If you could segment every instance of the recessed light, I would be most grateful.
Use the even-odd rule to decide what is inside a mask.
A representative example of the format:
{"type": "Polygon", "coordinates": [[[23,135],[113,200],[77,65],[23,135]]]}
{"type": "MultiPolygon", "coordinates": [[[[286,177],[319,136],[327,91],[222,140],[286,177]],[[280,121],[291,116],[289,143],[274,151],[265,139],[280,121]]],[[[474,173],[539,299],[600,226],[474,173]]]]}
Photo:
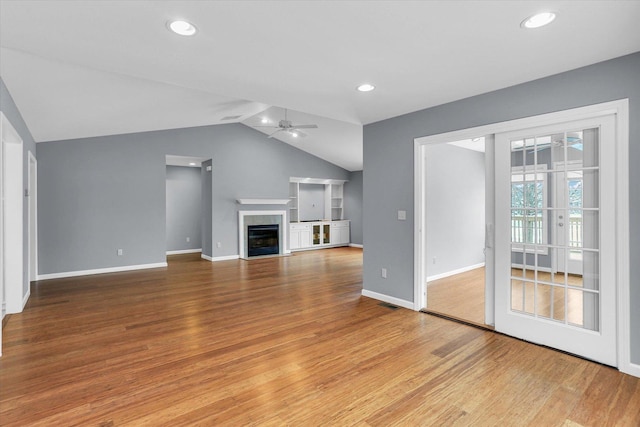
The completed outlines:
{"type": "Polygon", "coordinates": [[[196,163],[194,162],[190,162],[189,165],[192,166],[196,166],[196,163]]]}
{"type": "Polygon", "coordinates": [[[361,92],[366,92],[373,91],[375,88],[376,87],[370,84],[366,83],[365,84],[361,84],[361,85],[357,87],[357,90],[361,92]]]}
{"type": "Polygon", "coordinates": [[[298,133],[294,132],[292,132],[291,135],[295,138],[297,138],[299,136],[298,133]]]}
{"type": "Polygon", "coordinates": [[[192,24],[186,21],[182,20],[174,20],[176,21],[171,21],[167,24],[169,29],[175,33],[181,35],[186,36],[190,36],[194,35],[197,31],[196,27],[192,24]]]}
{"type": "Polygon", "coordinates": [[[556,14],[553,12],[542,12],[537,14],[533,15],[522,21],[521,26],[522,28],[531,29],[538,28],[549,24],[556,18],[556,14]]]}
{"type": "Polygon", "coordinates": [[[266,124],[269,123],[269,119],[265,117],[266,118],[262,118],[261,121],[262,124],[266,124]]]}

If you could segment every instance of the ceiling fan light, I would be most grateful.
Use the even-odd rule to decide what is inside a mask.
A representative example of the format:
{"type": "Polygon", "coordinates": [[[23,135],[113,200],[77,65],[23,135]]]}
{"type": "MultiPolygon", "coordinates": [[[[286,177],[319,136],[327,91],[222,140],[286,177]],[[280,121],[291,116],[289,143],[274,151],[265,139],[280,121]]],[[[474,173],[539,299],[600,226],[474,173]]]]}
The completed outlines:
{"type": "Polygon", "coordinates": [[[526,19],[521,23],[521,27],[527,29],[533,29],[541,27],[549,24],[556,19],[556,15],[554,12],[542,12],[531,16],[526,19]]]}
{"type": "Polygon", "coordinates": [[[375,86],[371,84],[367,83],[366,83],[359,85],[357,88],[358,91],[363,92],[369,92],[374,90],[375,88],[375,86]]]}
{"type": "Polygon", "coordinates": [[[291,132],[291,135],[295,138],[296,138],[300,135],[296,132],[291,132]]]}
{"type": "Polygon", "coordinates": [[[191,36],[195,34],[197,30],[195,26],[189,22],[182,20],[175,20],[173,21],[169,21],[167,25],[170,30],[175,33],[184,36],[191,36]]]}

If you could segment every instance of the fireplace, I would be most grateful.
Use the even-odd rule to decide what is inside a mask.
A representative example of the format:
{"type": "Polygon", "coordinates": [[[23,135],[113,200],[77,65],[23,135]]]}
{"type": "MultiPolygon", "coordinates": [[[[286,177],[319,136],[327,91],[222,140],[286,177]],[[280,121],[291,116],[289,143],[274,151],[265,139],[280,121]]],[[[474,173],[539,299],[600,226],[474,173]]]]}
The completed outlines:
{"type": "Polygon", "coordinates": [[[247,228],[247,239],[248,257],[267,255],[276,255],[280,253],[279,236],[279,224],[267,224],[265,225],[249,225],[247,228]]]}
{"type": "Polygon", "coordinates": [[[254,258],[259,255],[267,255],[263,252],[269,252],[268,255],[277,256],[285,256],[290,254],[288,247],[288,223],[286,219],[287,211],[269,210],[242,210],[238,212],[238,248],[239,258],[247,260],[254,258]],[[265,231],[271,234],[270,238],[262,241],[250,242],[249,235],[249,227],[256,226],[267,226],[266,230],[257,227],[255,231],[264,235],[265,231]],[[249,246],[255,244],[258,246],[271,246],[269,250],[262,248],[257,248],[249,253],[249,246]]]}

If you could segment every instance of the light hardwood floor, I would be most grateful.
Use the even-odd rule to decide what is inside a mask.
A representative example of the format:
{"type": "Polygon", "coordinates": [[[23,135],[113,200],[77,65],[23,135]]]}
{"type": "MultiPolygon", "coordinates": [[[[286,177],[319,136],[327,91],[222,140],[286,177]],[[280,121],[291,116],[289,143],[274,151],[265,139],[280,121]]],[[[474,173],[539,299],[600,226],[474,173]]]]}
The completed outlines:
{"type": "Polygon", "coordinates": [[[486,326],[484,321],[485,317],[485,268],[481,267],[462,273],[429,282],[427,285],[427,310],[436,313],[440,314],[481,326],[486,326]]]}
{"type": "Polygon", "coordinates": [[[7,426],[223,425],[358,426],[526,426],[638,426],[640,415],[640,380],[600,365],[508,337],[402,308],[394,310],[362,295],[362,251],[353,247],[295,253],[292,257],[210,263],[192,255],[172,256],[166,269],[111,274],[44,281],[33,285],[31,298],[24,312],[11,317],[4,331],[4,354],[0,361],[0,425],[7,426]]]}

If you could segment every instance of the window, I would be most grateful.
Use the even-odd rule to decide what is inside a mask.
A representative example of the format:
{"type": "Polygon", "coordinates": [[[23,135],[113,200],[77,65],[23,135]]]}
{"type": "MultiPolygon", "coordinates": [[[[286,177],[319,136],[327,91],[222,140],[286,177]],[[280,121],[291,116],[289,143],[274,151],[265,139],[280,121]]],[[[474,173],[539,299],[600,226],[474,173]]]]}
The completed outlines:
{"type": "MultiPolygon", "coordinates": [[[[523,245],[515,245],[515,249],[522,250],[524,245],[544,245],[548,242],[547,213],[547,182],[546,165],[539,165],[535,170],[527,166],[523,172],[523,167],[516,167],[512,168],[511,183],[511,225],[512,243],[523,245]]],[[[541,251],[546,253],[546,248],[541,251]]]]}

